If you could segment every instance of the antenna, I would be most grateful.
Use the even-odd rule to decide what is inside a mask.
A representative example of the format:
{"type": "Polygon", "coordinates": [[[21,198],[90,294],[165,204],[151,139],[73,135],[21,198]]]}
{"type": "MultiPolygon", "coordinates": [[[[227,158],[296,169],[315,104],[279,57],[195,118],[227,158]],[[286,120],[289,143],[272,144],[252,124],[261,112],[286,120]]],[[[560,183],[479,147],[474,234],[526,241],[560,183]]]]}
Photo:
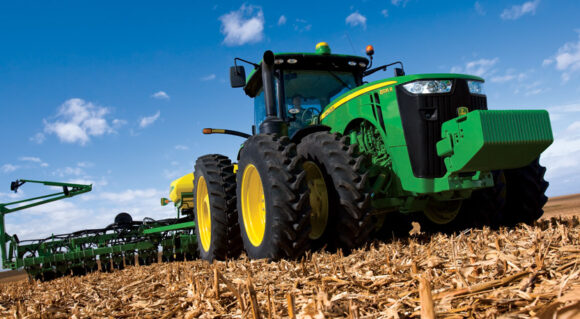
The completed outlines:
{"type": "Polygon", "coordinates": [[[352,49],[353,50],[353,54],[357,55],[355,54],[357,54],[352,42],[350,37],[347,31],[345,31],[345,33],[352,49]]]}

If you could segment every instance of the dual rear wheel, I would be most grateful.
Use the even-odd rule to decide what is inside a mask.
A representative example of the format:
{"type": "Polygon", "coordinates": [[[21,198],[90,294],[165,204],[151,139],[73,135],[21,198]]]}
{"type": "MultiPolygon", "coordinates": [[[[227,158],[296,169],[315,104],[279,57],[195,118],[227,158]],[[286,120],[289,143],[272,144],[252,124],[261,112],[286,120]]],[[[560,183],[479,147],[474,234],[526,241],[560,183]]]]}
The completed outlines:
{"type": "Polygon", "coordinates": [[[207,155],[197,159],[194,184],[194,197],[198,242],[201,258],[209,260],[236,257],[241,251],[241,243],[250,258],[289,259],[298,258],[311,248],[316,249],[326,246],[331,249],[349,250],[359,246],[367,240],[372,228],[370,214],[370,201],[367,184],[365,160],[355,146],[349,145],[348,138],[326,132],[318,132],[305,137],[297,146],[286,137],[262,134],[252,136],[246,141],[239,154],[238,172],[234,174],[228,159],[220,155],[207,155]]]}

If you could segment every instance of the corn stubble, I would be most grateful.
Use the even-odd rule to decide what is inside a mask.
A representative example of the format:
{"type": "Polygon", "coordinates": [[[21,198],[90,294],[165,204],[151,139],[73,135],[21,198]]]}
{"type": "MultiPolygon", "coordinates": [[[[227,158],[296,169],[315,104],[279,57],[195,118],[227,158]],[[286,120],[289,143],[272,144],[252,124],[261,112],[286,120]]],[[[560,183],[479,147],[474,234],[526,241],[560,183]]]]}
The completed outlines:
{"type": "Polygon", "coordinates": [[[384,243],[376,242],[347,256],[318,252],[306,256],[301,260],[272,262],[242,258],[237,260],[210,264],[204,261],[190,261],[137,266],[110,273],[94,273],[80,277],[66,277],[47,282],[24,281],[0,284],[0,317],[21,318],[229,318],[406,318],[410,317],[435,318],[484,318],[505,316],[509,317],[570,318],[580,315],[580,229],[578,217],[544,220],[533,226],[521,225],[514,229],[472,230],[451,236],[416,234],[409,238],[384,243]]]}

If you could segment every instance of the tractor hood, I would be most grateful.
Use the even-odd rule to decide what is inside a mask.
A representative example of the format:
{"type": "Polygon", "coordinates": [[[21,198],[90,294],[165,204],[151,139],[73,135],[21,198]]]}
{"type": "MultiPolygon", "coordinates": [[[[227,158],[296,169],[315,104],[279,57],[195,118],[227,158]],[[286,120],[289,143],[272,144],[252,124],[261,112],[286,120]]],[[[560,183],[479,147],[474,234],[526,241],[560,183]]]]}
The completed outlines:
{"type": "Polygon", "coordinates": [[[418,74],[395,77],[380,80],[365,84],[347,92],[338,97],[326,107],[320,117],[321,121],[332,112],[349,101],[371,91],[383,88],[386,88],[420,80],[429,80],[462,79],[484,82],[484,79],[476,76],[462,74],[442,73],[433,73],[429,74],[418,74]]]}

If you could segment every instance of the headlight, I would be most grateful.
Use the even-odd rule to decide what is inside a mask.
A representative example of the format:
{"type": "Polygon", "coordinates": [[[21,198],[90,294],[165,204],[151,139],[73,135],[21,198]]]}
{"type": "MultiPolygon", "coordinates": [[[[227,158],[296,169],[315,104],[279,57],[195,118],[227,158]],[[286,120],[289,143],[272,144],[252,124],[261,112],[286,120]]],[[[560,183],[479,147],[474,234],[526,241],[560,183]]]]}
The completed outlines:
{"type": "Polygon", "coordinates": [[[452,80],[426,80],[424,81],[417,81],[405,84],[402,86],[409,92],[415,94],[428,94],[443,93],[447,93],[451,91],[452,85],[452,80]]]}
{"type": "Polygon", "coordinates": [[[470,93],[484,95],[485,93],[483,85],[483,82],[479,81],[468,81],[467,80],[470,93]]]}

